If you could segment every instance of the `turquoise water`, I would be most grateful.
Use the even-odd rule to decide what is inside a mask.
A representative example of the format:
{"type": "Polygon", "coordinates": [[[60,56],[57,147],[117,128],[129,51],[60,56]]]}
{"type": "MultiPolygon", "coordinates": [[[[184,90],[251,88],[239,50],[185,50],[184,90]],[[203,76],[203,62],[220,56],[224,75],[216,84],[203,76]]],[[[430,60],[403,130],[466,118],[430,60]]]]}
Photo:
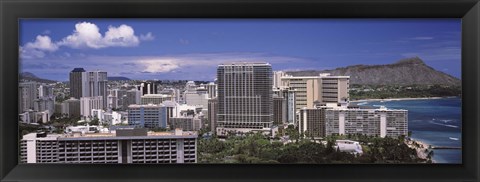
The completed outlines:
{"type": "MultiPolygon", "coordinates": [[[[412,138],[429,144],[435,146],[461,147],[462,138],[461,133],[462,120],[461,119],[461,98],[444,98],[440,99],[407,100],[397,101],[387,101],[381,102],[379,101],[363,102],[357,104],[361,105],[365,105],[377,107],[381,106],[385,106],[390,109],[404,109],[408,110],[408,117],[409,131],[412,131],[412,138]]],[[[459,149],[435,149],[433,159],[437,163],[462,163],[462,151],[459,149]]]]}

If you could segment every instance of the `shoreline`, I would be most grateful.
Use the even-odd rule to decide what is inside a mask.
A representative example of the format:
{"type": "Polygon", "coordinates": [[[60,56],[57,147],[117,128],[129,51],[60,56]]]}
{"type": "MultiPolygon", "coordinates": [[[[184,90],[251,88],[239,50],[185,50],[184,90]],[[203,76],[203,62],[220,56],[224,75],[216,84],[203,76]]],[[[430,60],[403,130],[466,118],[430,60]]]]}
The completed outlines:
{"type": "Polygon", "coordinates": [[[457,96],[448,96],[444,97],[427,97],[409,98],[396,98],[378,99],[368,99],[354,100],[349,102],[355,102],[353,103],[360,102],[364,102],[381,101],[395,101],[412,100],[426,100],[437,99],[454,98],[459,97],[457,96]]]}
{"type": "MultiPolygon", "coordinates": [[[[421,158],[422,159],[427,159],[427,157],[428,153],[424,151],[429,149],[429,147],[429,146],[433,146],[432,145],[421,140],[413,138],[410,138],[410,141],[405,140],[405,144],[410,148],[415,149],[417,153],[417,157],[421,158]],[[414,143],[418,144],[420,147],[415,146],[414,143]]],[[[431,159],[432,163],[436,163],[438,162],[434,160],[433,157],[431,159]]],[[[433,151],[433,149],[430,149],[431,150],[433,151]]]]}

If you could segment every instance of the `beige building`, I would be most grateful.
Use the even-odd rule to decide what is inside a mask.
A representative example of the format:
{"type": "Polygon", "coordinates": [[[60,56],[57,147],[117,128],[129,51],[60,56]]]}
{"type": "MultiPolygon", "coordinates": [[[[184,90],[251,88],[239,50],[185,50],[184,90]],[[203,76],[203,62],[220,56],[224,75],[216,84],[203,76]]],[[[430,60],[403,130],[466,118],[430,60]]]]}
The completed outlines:
{"type": "Polygon", "coordinates": [[[328,74],[321,74],[318,76],[303,76],[299,77],[288,75],[281,77],[282,82],[282,86],[291,87],[289,88],[296,91],[296,109],[297,111],[305,107],[308,108],[314,108],[314,102],[318,101],[326,103],[337,103],[349,100],[348,88],[349,90],[349,76],[331,76],[328,74]]]}

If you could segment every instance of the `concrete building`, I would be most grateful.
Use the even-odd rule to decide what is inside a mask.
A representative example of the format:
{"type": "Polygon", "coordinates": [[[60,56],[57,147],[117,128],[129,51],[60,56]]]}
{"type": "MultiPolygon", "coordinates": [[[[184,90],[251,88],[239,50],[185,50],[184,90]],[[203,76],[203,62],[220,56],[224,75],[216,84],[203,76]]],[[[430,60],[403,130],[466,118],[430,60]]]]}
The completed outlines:
{"type": "Polygon", "coordinates": [[[83,89],[82,74],[86,71],[82,68],[75,68],[70,72],[69,76],[69,80],[70,96],[75,98],[77,99],[81,99],[79,98],[83,97],[83,89]]]}
{"type": "Polygon", "coordinates": [[[101,96],[96,96],[94,97],[84,97],[80,98],[80,115],[87,118],[92,116],[91,113],[92,109],[102,109],[104,108],[103,103],[103,97],[101,96]]]}
{"type": "Polygon", "coordinates": [[[218,100],[217,98],[213,98],[208,100],[208,112],[207,117],[209,121],[209,125],[212,132],[214,132],[216,131],[216,127],[218,110],[218,100]]]}
{"type": "Polygon", "coordinates": [[[332,76],[328,74],[322,74],[320,75],[321,79],[321,102],[327,103],[331,103],[348,102],[349,100],[349,96],[348,92],[349,88],[349,76],[332,76]]]}
{"type": "Polygon", "coordinates": [[[140,91],[138,90],[133,89],[126,92],[126,99],[124,101],[123,109],[127,110],[129,105],[137,104],[137,105],[141,103],[141,97],[142,95],[140,91]]]}
{"type": "Polygon", "coordinates": [[[266,63],[240,62],[241,63],[222,64],[218,66],[217,71],[218,99],[218,111],[217,130],[230,130],[240,132],[245,132],[257,130],[270,130],[273,121],[272,94],[272,69],[270,64],[266,63]]]}
{"type": "Polygon", "coordinates": [[[193,117],[174,117],[170,118],[170,120],[171,124],[172,122],[171,129],[177,129],[177,128],[181,129],[185,131],[197,131],[201,129],[202,127],[201,119],[193,117]]]}
{"type": "Polygon", "coordinates": [[[348,90],[349,88],[349,76],[331,76],[328,74],[321,74],[318,76],[304,76],[300,77],[288,75],[281,77],[282,85],[286,86],[295,91],[296,95],[296,109],[297,111],[305,107],[308,108],[314,108],[314,102],[318,101],[326,103],[337,103],[342,101],[349,100],[348,90]]]}
{"type": "Polygon", "coordinates": [[[38,88],[38,97],[50,97],[50,98],[54,97],[53,91],[53,87],[49,85],[44,84],[40,84],[38,88]]]}
{"type": "Polygon", "coordinates": [[[286,73],[282,71],[274,71],[273,74],[273,88],[282,88],[286,86],[285,84],[284,86],[281,78],[287,75],[286,74],[286,73]]]}
{"type": "Polygon", "coordinates": [[[34,100],[37,99],[38,92],[37,88],[38,84],[35,82],[21,82],[20,84],[19,82],[18,95],[19,99],[18,112],[22,113],[26,112],[31,109],[32,111],[34,108],[34,100]]]}
{"type": "Polygon", "coordinates": [[[273,100],[273,124],[277,126],[283,125],[283,124],[287,123],[287,103],[286,99],[282,97],[275,94],[274,93],[273,100]]]}
{"type": "Polygon", "coordinates": [[[21,156],[20,162],[23,163],[197,163],[197,134],[193,132],[185,132],[181,131],[169,132],[150,132],[140,129],[119,129],[114,132],[107,133],[63,134],[43,134],[31,133],[23,136],[20,146],[21,156]]]}
{"type": "Polygon", "coordinates": [[[146,94],[142,96],[141,97],[141,103],[142,105],[153,104],[160,104],[164,102],[165,101],[170,101],[172,100],[172,96],[171,95],[153,94],[146,94]]]}
{"type": "Polygon", "coordinates": [[[281,88],[274,88],[273,90],[273,94],[284,98],[286,102],[286,112],[283,114],[286,114],[286,124],[295,124],[296,122],[296,111],[297,113],[296,106],[296,100],[295,95],[296,97],[296,91],[291,89],[288,87],[283,87],[281,88]]]}
{"type": "Polygon", "coordinates": [[[142,96],[148,94],[158,94],[158,92],[157,83],[153,82],[143,82],[139,85],[138,89],[140,92],[142,96]]]}
{"type": "Polygon", "coordinates": [[[53,114],[55,111],[55,99],[52,95],[51,97],[40,97],[36,99],[34,99],[34,111],[47,111],[49,116],[53,115],[53,114]]]}
{"type": "Polygon", "coordinates": [[[355,108],[337,107],[339,108],[327,109],[325,112],[325,117],[326,135],[331,135],[335,134],[339,135],[358,134],[365,134],[370,136],[389,137],[397,137],[401,135],[408,135],[408,110],[395,110],[384,108],[386,107],[367,109],[355,108]]]}
{"type": "Polygon", "coordinates": [[[69,116],[67,117],[77,117],[81,116],[80,108],[81,108],[80,100],[73,97],[69,99],[62,102],[61,105],[61,114],[65,114],[69,116]]]}
{"type": "Polygon", "coordinates": [[[304,108],[300,110],[299,111],[299,123],[298,125],[299,133],[305,135],[305,137],[313,137],[317,138],[326,136],[325,132],[326,122],[325,113],[327,108],[316,108],[312,109],[304,108]]]}
{"type": "Polygon", "coordinates": [[[110,94],[107,97],[107,108],[110,109],[114,109],[118,108],[118,101],[117,97],[110,94]]]}
{"type": "Polygon", "coordinates": [[[87,72],[82,72],[82,97],[93,97],[102,96],[102,108],[100,109],[104,109],[108,106],[107,103],[107,83],[108,81],[107,76],[107,72],[99,71],[89,71],[87,72]]]}
{"type": "Polygon", "coordinates": [[[205,85],[206,90],[207,88],[208,98],[212,99],[210,98],[213,98],[217,97],[217,85],[215,83],[211,82],[205,85]]]}
{"type": "Polygon", "coordinates": [[[203,87],[197,87],[199,88],[195,88],[195,90],[189,90],[185,91],[184,96],[185,102],[187,105],[198,106],[202,106],[206,108],[208,106],[208,102],[209,96],[208,90],[203,87]]]}
{"type": "Polygon", "coordinates": [[[138,127],[155,128],[166,128],[167,126],[167,109],[168,108],[163,105],[156,105],[151,104],[147,105],[130,105],[128,108],[128,121],[129,125],[140,126],[138,127]]]}

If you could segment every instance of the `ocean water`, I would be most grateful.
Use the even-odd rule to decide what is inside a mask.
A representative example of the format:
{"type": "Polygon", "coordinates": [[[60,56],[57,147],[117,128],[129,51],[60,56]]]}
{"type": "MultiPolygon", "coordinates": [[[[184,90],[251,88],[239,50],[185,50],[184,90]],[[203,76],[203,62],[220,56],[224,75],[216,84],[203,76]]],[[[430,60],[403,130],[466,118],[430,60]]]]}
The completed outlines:
{"type": "MultiPolygon", "coordinates": [[[[389,101],[375,101],[358,103],[361,105],[365,105],[377,107],[384,106],[390,109],[404,109],[408,110],[408,125],[409,131],[412,131],[412,138],[429,144],[435,146],[462,147],[462,138],[461,131],[462,131],[461,108],[461,98],[443,98],[441,99],[427,99],[411,100],[389,101]]],[[[433,160],[437,163],[447,163],[462,164],[462,153],[461,149],[434,149],[434,153],[433,160]]]]}

